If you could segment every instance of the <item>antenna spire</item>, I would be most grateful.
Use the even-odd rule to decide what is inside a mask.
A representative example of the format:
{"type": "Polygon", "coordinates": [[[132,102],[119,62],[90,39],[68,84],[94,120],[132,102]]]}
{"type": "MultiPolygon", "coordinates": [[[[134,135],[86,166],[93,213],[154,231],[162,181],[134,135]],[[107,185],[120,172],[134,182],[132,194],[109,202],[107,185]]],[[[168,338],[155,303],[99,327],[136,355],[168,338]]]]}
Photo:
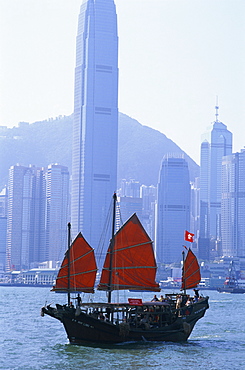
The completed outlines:
{"type": "Polygon", "coordinates": [[[218,103],[218,96],[216,96],[216,104],[215,108],[216,112],[215,114],[216,118],[215,122],[219,122],[218,118],[219,114],[218,112],[219,108],[218,103]]]}

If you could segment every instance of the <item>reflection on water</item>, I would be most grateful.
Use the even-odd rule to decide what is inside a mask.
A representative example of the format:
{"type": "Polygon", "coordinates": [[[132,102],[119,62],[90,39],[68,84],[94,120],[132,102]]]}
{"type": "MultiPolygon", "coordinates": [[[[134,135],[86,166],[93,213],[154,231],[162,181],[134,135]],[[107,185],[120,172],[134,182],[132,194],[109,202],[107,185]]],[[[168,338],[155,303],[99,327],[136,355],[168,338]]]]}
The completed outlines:
{"type": "MultiPolygon", "coordinates": [[[[243,318],[245,295],[235,295],[223,294],[213,291],[206,292],[210,297],[210,308],[203,319],[198,322],[188,342],[183,343],[133,342],[110,346],[96,345],[84,346],[70,345],[67,340],[65,331],[61,323],[47,316],[41,318],[40,309],[46,303],[64,303],[67,298],[63,295],[51,293],[48,288],[32,288],[0,287],[0,296],[1,300],[0,311],[0,333],[1,337],[0,344],[0,369],[22,370],[52,369],[73,370],[86,368],[86,370],[95,369],[146,369],[155,367],[162,368],[177,369],[205,368],[215,370],[242,369],[245,362],[245,326],[243,318]]],[[[148,300],[152,298],[150,293],[144,293],[143,299],[148,300]]],[[[123,299],[128,299],[124,292],[123,299]]],[[[132,292],[127,294],[132,296],[132,292]]]]}

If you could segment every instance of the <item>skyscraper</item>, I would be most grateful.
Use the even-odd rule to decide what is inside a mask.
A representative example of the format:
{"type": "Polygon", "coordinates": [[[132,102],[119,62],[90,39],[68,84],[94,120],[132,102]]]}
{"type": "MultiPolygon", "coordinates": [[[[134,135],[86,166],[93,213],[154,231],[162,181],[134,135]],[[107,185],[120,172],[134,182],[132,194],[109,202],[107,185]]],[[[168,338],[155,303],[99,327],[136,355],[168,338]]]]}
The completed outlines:
{"type": "Polygon", "coordinates": [[[30,241],[29,260],[30,264],[35,263],[42,262],[47,260],[46,241],[46,230],[45,226],[46,212],[46,187],[45,168],[36,168],[32,165],[33,176],[32,197],[30,215],[30,241]]]}
{"type": "Polygon", "coordinates": [[[98,245],[107,216],[113,193],[117,187],[117,156],[118,134],[118,51],[117,18],[114,0],[86,0],[82,3],[79,18],[76,52],[74,111],[72,182],[71,221],[73,235],[81,231],[89,243],[96,249],[98,245]]]}
{"type": "Polygon", "coordinates": [[[200,231],[199,235],[201,239],[210,240],[217,243],[221,242],[221,182],[222,160],[223,156],[230,155],[232,152],[232,133],[226,129],[228,127],[218,120],[218,106],[216,106],[216,120],[208,128],[206,132],[202,135],[201,152],[200,181],[200,231]]]}
{"type": "Polygon", "coordinates": [[[18,270],[30,268],[32,264],[37,264],[49,260],[55,262],[62,259],[67,246],[67,227],[69,208],[69,175],[67,167],[55,164],[48,166],[47,170],[43,168],[37,168],[34,166],[27,167],[18,165],[12,166],[9,171],[9,181],[8,192],[6,252],[7,266],[7,271],[13,270],[18,270]]]}
{"type": "Polygon", "coordinates": [[[158,262],[163,263],[169,263],[180,262],[183,250],[184,234],[184,230],[189,230],[190,224],[190,185],[188,165],[184,158],[176,158],[166,156],[163,159],[159,177],[157,196],[157,210],[156,233],[156,257],[158,262]]]}
{"type": "Polygon", "coordinates": [[[56,164],[48,165],[46,176],[46,240],[47,260],[55,262],[58,261],[62,261],[65,251],[67,248],[67,228],[69,209],[69,176],[68,167],[56,164]]]}
{"type": "Polygon", "coordinates": [[[7,223],[7,202],[8,196],[7,187],[5,187],[0,193],[0,271],[1,271],[5,270],[6,262],[6,243],[7,223]]]}
{"type": "Polygon", "coordinates": [[[31,210],[33,183],[33,169],[30,167],[26,167],[17,165],[10,167],[9,172],[8,206],[7,221],[7,247],[6,251],[7,257],[7,271],[14,269],[19,270],[29,267],[30,232],[31,210]]]}
{"type": "Polygon", "coordinates": [[[222,251],[224,256],[245,257],[245,151],[243,148],[240,153],[235,153],[229,156],[224,156],[222,163],[222,200],[221,204],[222,206],[221,210],[222,230],[222,251]]]}

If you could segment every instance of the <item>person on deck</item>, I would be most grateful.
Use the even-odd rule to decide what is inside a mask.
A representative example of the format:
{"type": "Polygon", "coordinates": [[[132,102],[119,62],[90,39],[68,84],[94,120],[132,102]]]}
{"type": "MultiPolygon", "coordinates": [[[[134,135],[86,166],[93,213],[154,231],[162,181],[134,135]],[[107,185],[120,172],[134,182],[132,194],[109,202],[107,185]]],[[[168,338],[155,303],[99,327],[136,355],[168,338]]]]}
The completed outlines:
{"type": "Polygon", "coordinates": [[[155,294],[153,298],[151,301],[151,302],[158,301],[159,301],[159,300],[155,294]]]}
{"type": "Polygon", "coordinates": [[[195,293],[194,298],[195,302],[197,302],[199,298],[199,289],[193,289],[194,293],[195,293]]]}
{"type": "Polygon", "coordinates": [[[76,298],[77,302],[77,306],[81,307],[80,306],[82,302],[82,300],[79,293],[78,296],[76,298]]]}
{"type": "Polygon", "coordinates": [[[99,319],[103,321],[105,320],[105,317],[101,311],[99,314],[99,319]]]}
{"type": "Polygon", "coordinates": [[[176,309],[180,309],[181,307],[182,300],[182,296],[181,295],[177,295],[176,298],[176,309]]]}

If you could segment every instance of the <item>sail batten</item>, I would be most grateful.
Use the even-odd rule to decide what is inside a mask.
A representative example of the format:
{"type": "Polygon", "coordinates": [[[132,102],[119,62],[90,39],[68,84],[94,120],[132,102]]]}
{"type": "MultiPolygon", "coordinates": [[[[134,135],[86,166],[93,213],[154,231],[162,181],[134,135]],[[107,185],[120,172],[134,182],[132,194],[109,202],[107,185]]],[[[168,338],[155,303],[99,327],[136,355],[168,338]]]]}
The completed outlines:
{"type": "MultiPolygon", "coordinates": [[[[93,272],[97,272],[97,269],[93,270],[90,270],[81,272],[75,273],[72,275],[70,275],[70,278],[81,275],[93,272]]],[[[64,275],[61,277],[57,277],[56,281],[57,280],[64,278],[68,278],[68,275],[64,275]]]]}
{"type": "Polygon", "coordinates": [[[193,252],[189,249],[186,258],[184,262],[183,270],[182,285],[181,289],[189,289],[196,288],[198,284],[199,284],[201,280],[200,269],[197,259],[193,252]]]}
{"type": "MultiPolygon", "coordinates": [[[[131,266],[127,267],[113,267],[112,270],[120,270],[135,269],[137,270],[142,269],[155,269],[155,267],[151,266],[131,266]]],[[[107,271],[109,271],[109,268],[103,268],[107,271]]]]}
{"type": "Polygon", "coordinates": [[[86,241],[80,232],[77,237],[76,237],[68,251],[66,253],[58,274],[55,285],[53,290],[58,292],[80,292],[93,293],[97,270],[96,262],[95,260],[94,251],[86,241]],[[70,270],[68,273],[68,259],[70,262],[70,270]],[[68,257],[68,252],[69,254],[69,260],[68,257]]]}
{"type": "MultiPolygon", "coordinates": [[[[149,244],[149,242],[148,240],[147,242],[141,243],[136,244],[127,246],[125,247],[118,248],[117,251],[121,251],[129,249],[136,247],[137,247],[149,244]]],[[[151,244],[153,242],[151,241],[150,241],[151,244]]],[[[110,253],[112,252],[107,252],[110,253]]]]}
{"type": "Polygon", "coordinates": [[[160,291],[159,284],[155,282],[156,268],[157,268],[151,240],[145,231],[135,213],[122,227],[115,235],[113,241],[113,253],[111,253],[111,248],[109,247],[106,257],[98,289],[101,290],[112,290],[131,289],[155,291],[160,291]],[[110,273],[112,274],[111,281],[110,278],[110,273]]]}

